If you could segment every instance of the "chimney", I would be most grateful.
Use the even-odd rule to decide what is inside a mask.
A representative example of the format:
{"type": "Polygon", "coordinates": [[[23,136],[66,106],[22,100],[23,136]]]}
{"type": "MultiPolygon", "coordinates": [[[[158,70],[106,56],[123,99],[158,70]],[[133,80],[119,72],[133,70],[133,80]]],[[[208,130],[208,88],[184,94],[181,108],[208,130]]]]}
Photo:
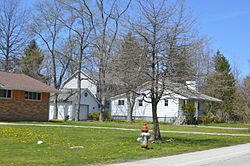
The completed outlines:
{"type": "Polygon", "coordinates": [[[189,89],[193,90],[197,90],[196,85],[196,81],[186,81],[186,85],[189,89]]]}

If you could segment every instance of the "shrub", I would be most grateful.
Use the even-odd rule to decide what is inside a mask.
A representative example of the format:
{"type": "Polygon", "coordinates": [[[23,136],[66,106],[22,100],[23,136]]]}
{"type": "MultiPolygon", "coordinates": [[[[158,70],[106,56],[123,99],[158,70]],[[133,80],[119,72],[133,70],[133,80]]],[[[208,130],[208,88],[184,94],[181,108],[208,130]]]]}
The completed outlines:
{"type": "Polygon", "coordinates": [[[99,119],[100,113],[91,113],[93,114],[89,114],[89,119],[92,120],[98,121],[99,119]]]}
{"type": "Polygon", "coordinates": [[[64,121],[68,121],[69,119],[69,115],[65,115],[64,117],[64,121]]]}
{"type": "Polygon", "coordinates": [[[199,117],[199,121],[200,119],[201,123],[205,124],[212,123],[219,123],[220,121],[220,120],[219,116],[212,113],[213,112],[208,112],[207,114],[201,115],[199,117]]]}
{"type": "MultiPolygon", "coordinates": [[[[96,113],[89,114],[89,120],[93,120],[98,121],[100,116],[100,112],[96,113]]],[[[109,110],[105,111],[104,110],[104,114],[105,120],[111,120],[111,111],[109,110]]]]}
{"type": "Polygon", "coordinates": [[[208,118],[207,116],[203,114],[204,115],[199,115],[199,122],[205,124],[209,123],[208,118]]]}
{"type": "Polygon", "coordinates": [[[216,123],[220,122],[220,120],[219,116],[214,114],[211,112],[208,113],[209,123],[216,123]]]}
{"type": "Polygon", "coordinates": [[[182,104],[182,109],[186,117],[186,123],[189,124],[194,124],[196,123],[195,116],[194,118],[196,108],[195,108],[194,104],[184,104],[183,106],[182,104]]]}
{"type": "Polygon", "coordinates": [[[110,121],[111,119],[111,110],[107,110],[105,111],[104,112],[104,116],[106,120],[110,121]]]}

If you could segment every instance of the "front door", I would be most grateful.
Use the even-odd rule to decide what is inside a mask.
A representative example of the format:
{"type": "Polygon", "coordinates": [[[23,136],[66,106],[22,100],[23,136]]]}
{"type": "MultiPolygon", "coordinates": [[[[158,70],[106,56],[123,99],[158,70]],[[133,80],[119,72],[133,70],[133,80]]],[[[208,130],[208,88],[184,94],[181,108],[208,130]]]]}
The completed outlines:
{"type": "Polygon", "coordinates": [[[89,106],[87,105],[81,105],[80,108],[79,119],[82,120],[87,120],[88,118],[89,106]]]}

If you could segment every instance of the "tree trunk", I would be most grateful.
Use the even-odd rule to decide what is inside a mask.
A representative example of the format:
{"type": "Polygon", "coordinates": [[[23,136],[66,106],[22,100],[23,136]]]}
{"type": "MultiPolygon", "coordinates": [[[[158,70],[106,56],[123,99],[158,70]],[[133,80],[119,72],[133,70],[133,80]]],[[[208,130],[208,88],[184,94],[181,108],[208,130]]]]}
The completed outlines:
{"type": "Polygon", "coordinates": [[[105,119],[105,103],[106,99],[103,95],[101,102],[101,109],[99,119],[100,122],[103,122],[105,119]]]}
{"type": "Polygon", "coordinates": [[[127,121],[128,123],[132,123],[132,110],[131,105],[130,98],[128,95],[127,100],[127,108],[128,106],[127,110],[128,108],[127,113],[127,121]]]}
{"type": "Polygon", "coordinates": [[[58,119],[58,94],[55,94],[55,99],[54,104],[55,104],[53,112],[53,119],[58,119]]]}
{"type": "Polygon", "coordinates": [[[157,104],[156,99],[152,99],[152,109],[153,123],[153,127],[154,125],[153,130],[153,137],[154,141],[160,141],[162,140],[161,137],[159,125],[157,115],[157,104]]]}
{"type": "Polygon", "coordinates": [[[79,69],[77,79],[77,99],[76,108],[75,111],[76,109],[75,114],[75,121],[79,121],[80,106],[81,100],[81,72],[79,69]]]}
{"type": "Polygon", "coordinates": [[[135,95],[134,94],[130,94],[134,92],[129,92],[126,94],[127,100],[127,108],[128,106],[127,115],[127,121],[128,123],[132,123],[132,117],[135,101],[135,95]]]}

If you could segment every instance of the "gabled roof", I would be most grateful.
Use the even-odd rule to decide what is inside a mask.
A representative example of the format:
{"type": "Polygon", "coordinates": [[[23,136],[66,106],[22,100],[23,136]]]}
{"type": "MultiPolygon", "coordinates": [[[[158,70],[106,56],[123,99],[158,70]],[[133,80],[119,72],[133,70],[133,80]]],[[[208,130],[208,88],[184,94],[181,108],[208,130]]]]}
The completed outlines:
{"type": "Polygon", "coordinates": [[[56,93],[60,92],[59,91],[33,78],[23,74],[12,73],[6,72],[1,72],[0,70],[0,88],[4,89],[15,90],[20,90],[38,92],[56,93]]]}
{"type": "MultiPolygon", "coordinates": [[[[96,85],[97,85],[98,77],[99,77],[99,73],[95,71],[83,70],[80,71],[91,83],[92,83],[96,85]]],[[[105,76],[106,76],[106,83],[110,85],[118,85],[122,84],[119,80],[115,79],[112,73],[108,72],[107,72],[105,76]]],[[[63,85],[62,87],[75,77],[76,78],[77,78],[77,74],[79,71],[76,71],[76,72],[64,81],[62,85],[63,85]]]]}
{"type": "Polygon", "coordinates": [[[185,85],[177,83],[172,83],[168,82],[166,85],[169,89],[171,86],[171,89],[170,90],[177,94],[178,94],[187,98],[190,99],[204,100],[208,101],[221,102],[222,100],[206,95],[201,93],[196,90],[194,90],[185,85]]]}
{"type": "MultiPolygon", "coordinates": [[[[81,73],[82,74],[87,77],[87,78],[91,83],[96,84],[97,76],[95,72],[94,75],[92,71],[92,73],[85,71],[82,70],[80,71],[81,73]]],[[[62,87],[66,86],[64,85],[66,84],[75,77],[76,79],[77,77],[77,75],[79,71],[77,71],[73,74],[62,83],[62,87]]]]}
{"type": "MultiPolygon", "coordinates": [[[[206,95],[201,93],[197,91],[192,89],[185,85],[177,83],[173,83],[168,81],[164,83],[165,89],[165,91],[169,91],[168,93],[166,92],[166,94],[173,94],[171,95],[172,97],[174,93],[175,94],[177,94],[186,98],[189,99],[205,100],[208,101],[221,102],[222,100],[206,95]]],[[[145,91],[150,89],[151,85],[150,82],[146,82],[137,88],[137,90],[141,92],[141,93],[145,91]]],[[[125,96],[125,93],[118,95],[112,97],[113,99],[123,97],[125,96]]],[[[158,83],[161,84],[163,83],[158,83]]]]}

